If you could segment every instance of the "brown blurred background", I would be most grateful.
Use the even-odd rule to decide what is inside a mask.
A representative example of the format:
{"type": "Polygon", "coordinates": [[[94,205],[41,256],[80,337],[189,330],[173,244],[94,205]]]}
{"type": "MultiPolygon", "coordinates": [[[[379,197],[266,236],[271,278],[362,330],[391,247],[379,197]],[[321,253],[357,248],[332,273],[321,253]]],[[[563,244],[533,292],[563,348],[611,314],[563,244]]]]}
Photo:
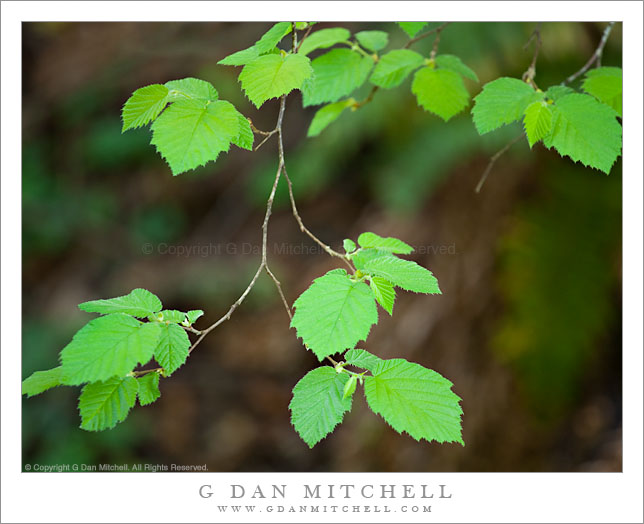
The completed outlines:
{"type": "MultiPolygon", "coordinates": [[[[23,463],[156,463],[207,464],[210,471],[621,471],[621,161],[607,177],[538,146],[517,145],[497,163],[480,195],[473,192],[490,156],[518,132],[518,124],[479,138],[467,112],[446,123],[417,107],[408,81],[395,90],[378,92],[373,103],[340,118],[316,139],[305,138],[315,108],[302,109],[300,94],[289,95],[284,125],[286,159],[304,222],[320,238],[339,250],[343,239],[367,231],[399,237],[419,248],[412,258],[433,271],[441,284],[441,297],[399,292],[392,319],[380,309],[380,320],[364,347],[385,358],[404,357],[448,376],[462,400],[465,447],[413,441],[396,433],[368,409],[361,393],[355,396],[353,410],[331,436],[310,451],[290,426],[288,406],[292,386],[318,362],[297,340],[272,284],[265,275],[231,319],[206,338],[184,367],[161,384],[162,398],[150,407],[134,409],[126,421],[110,431],[92,434],[78,429],[77,388],[59,388],[23,402],[23,463]]],[[[82,301],[125,294],[137,286],[156,292],[167,308],[206,310],[196,327],[206,326],[221,316],[244,289],[259,262],[260,226],[277,161],[275,139],[254,154],[234,148],[215,163],[175,178],[149,142],[149,129],[120,133],[120,106],[137,87],[190,76],[205,79],[263,130],[274,126],[278,102],[270,101],[258,112],[242,94],[236,79],[240,69],[215,65],[220,58],[254,43],[271,25],[264,23],[24,23],[23,32],[23,376],[57,365],[57,354],[90,316],[75,307],[82,301]]],[[[519,77],[529,64],[533,48],[523,49],[535,25],[520,23],[454,23],[443,32],[439,52],[457,54],[478,73],[482,84],[500,76],[519,77]]],[[[269,228],[270,262],[291,304],[314,278],[338,265],[301,234],[291,214],[284,185],[280,186],[269,228]],[[287,247],[314,251],[303,255],[283,253],[287,247]]],[[[580,68],[596,48],[605,23],[544,23],[536,81],[544,89],[580,68]]],[[[408,37],[394,24],[351,23],[317,25],[390,31],[390,49],[403,46],[408,37]]],[[[621,66],[621,28],[618,23],[607,44],[603,64],[621,66]]],[[[428,55],[431,37],[413,48],[428,55]]],[[[482,87],[466,80],[471,95],[482,87]]]]}

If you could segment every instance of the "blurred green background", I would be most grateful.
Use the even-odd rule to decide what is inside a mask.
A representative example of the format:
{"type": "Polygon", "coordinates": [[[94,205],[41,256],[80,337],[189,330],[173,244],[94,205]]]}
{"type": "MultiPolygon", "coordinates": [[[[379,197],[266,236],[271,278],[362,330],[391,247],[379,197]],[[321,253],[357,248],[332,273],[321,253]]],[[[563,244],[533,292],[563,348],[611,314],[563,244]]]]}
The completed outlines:
{"type": "MultiPolygon", "coordinates": [[[[378,92],[372,104],[341,117],[317,138],[305,138],[315,108],[302,109],[300,94],[289,96],[284,124],[286,159],[304,222],[320,238],[339,250],[343,239],[368,230],[401,238],[419,248],[413,258],[436,274],[444,295],[431,297],[400,292],[392,319],[383,312],[365,347],[383,357],[403,357],[436,370],[454,382],[454,391],[463,398],[465,446],[418,443],[393,431],[369,411],[361,395],[356,396],[353,411],[331,436],[310,451],[290,427],[288,405],[292,386],[318,363],[295,337],[272,283],[263,275],[249,297],[229,321],[208,336],[182,369],[161,384],[162,398],[150,407],[133,409],[126,422],[103,434],[80,431],[76,406],[79,388],[58,388],[22,402],[23,463],[158,463],[207,464],[210,471],[621,471],[621,161],[607,177],[536,145],[531,152],[524,140],[499,160],[480,194],[473,191],[491,155],[519,132],[518,124],[479,138],[467,112],[446,123],[418,108],[406,82],[397,89],[378,92]]],[[[243,290],[257,266],[264,206],[277,163],[275,139],[253,154],[235,148],[215,163],[175,178],[150,144],[149,129],[120,133],[120,108],[132,91],[144,85],[192,76],[208,80],[261,129],[273,128],[278,102],[270,101],[258,112],[242,94],[236,79],[240,69],[216,65],[217,60],[252,43],[271,26],[266,23],[24,23],[23,28],[23,376],[56,366],[58,352],[91,317],[75,307],[82,301],[124,294],[139,286],[159,294],[167,308],[206,310],[198,328],[218,319],[243,290]],[[192,249],[189,257],[174,252],[192,249]]],[[[531,23],[454,23],[443,32],[439,52],[458,55],[479,74],[481,85],[465,80],[472,96],[483,84],[500,76],[520,77],[532,58],[532,48],[523,49],[535,25],[531,23]]],[[[290,302],[337,261],[321,253],[289,254],[282,247],[313,248],[290,215],[285,185],[281,183],[269,229],[270,262],[290,302]]],[[[595,49],[605,23],[544,23],[536,81],[543,88],[557,83],[582,66],[595,49]]],[[[389,30],[391,48],[402,47],[408,37],[393,23],[347,23],[316,26],[389,30]]],[[[621,26],[617,23],[605,49],[603,65],[621,66],[621,26]]],[[[434,39],[428,38],[413,47],[427,56],[434,39]]]]}

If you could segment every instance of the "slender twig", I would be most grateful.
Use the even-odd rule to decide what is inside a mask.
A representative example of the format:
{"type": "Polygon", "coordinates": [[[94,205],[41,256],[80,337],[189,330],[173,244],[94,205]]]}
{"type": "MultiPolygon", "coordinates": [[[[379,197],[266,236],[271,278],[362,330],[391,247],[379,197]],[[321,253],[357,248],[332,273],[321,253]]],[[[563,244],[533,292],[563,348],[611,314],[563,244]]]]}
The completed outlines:
{"type": "Polygon", "coordinates": [[[525,135],[522,131],[521,134],[518,135],[509,142],[501,149],[491,157],[486,168],[481,177],[476,187],[475,192],[479,193],[487,178],[497,160],[505,153],[516,143],[525,135]]]}
{"type": "Polygon", "coordinates": [[[260,134],[266,136],[270,136],[275,133],[276,130],[274,129],[270,131],[265,131],[257,129],[250,118],[247,118],[248,121],[250,125],[252,131],[256,134],[260,134]]]}
{"type": "Polygon", "coordinates": [[[447,27],[448,24],[449,26],[449,22],[443,24],[436,29],[436,35],[433,43],[432,50],[430,54],[430,60],[434,60],[438,51],[438,47],[440,42],[441,33],[443,29],[447,27]]]}
{"type": "Polygon", "coordinates": [[[299,49],[301,46],[303,42],[309,35],[312,29],[312,27],[310,24],[304,35],[300,41],[295,48],[295,52],[299,51],[299,49]]]}
{"type": "Polygon", "coordinates": [[[407,49],[417,42],[437,32],[439,36],[441,31],[448,26],[452,22],[446,22],[431,30],[425,32],[408,41],[404,47],[404,49],[407,49]]]}
{"type": "Polygon", "coordinates": [[[265,143],[275,134],[276,130],[272,130],[274,131],[267,133],[265,137],[253,150],[254,151],[256,151],[265,143]]]}
{"type": "Polygon", "coordinates": [[[182,327],[187,331],[188,331],[197,335],[200,335],[201,333],[202,332],[196,329],[191,326],[183,326],[182,324],[181,328],[182,327]]]}
{"type": "Polygon", "coordinates": [[[289,193],[293,214],[299,226],[301,231],[307,235],[321,247],[326,252],[330,255],[342,259],[352,272],[355,270],[345,256],[338,252],[337,252],[317,238],[304,224],[298,212],[295,201],[293,192],[292,183],[285,168],[283,172],[288,185],[289,193]]]}
{"type": "Polygon", "coordinates": [[[572,82],[587,71],[595,62],[598,68],[601,64],[601,60],[604,48],[615,23],[616,22],[609,22],[603,32],[602,37],[598,46],[584,66],[579,70],[565,79],[560,85],[565,85],[572,82]]]}
{"type": "Polygon", "coordinates": [[[158,367],[160,368],[146,369],[148,370],[133,371],[132,370],[131,375],[136,377],[145,375],[154,372],[162,372],[163,368],[158,367]]]}
{"type": "Polygon", "coordinates": [[[368,103],[372,101],[375,94],[379,89],[379,86],[373,86],[370,92],[366,98],[361,101],[356,102],[351,106],[355,109],[357,109],[368,103]]]}
{"type": "Polygon", "coordinates": [[[288,303],[282,290],[281,284],[267,265],[265,265],[265,269],[267,273],[271,278],[275,284],[279,294],[288,316],[291,321],[292,319],[292,314],[291,309],[288,303]]]}
{"type": "Polygon", "coordinates": [[[365,57],[374,60],[374,62],[377,62],[377,55],[371,54],[366,51],[356,42],[348,40],[346,40],[338,43],[347,46],[353,50],[357,51],[365,57]]]}
{"type": "Polygon", "coordinates": [[[529,83],[534,89],[538,89],[534,79],[536,75],[536,64],[542,44],[540,29],[540,21],[536,26],[529,39],[524,46],[524,50],[526,50],[532,41],[535,40],[535,47],[532,60],[527,70],[523,73],[522,77],[523,81],[529,83]]]}

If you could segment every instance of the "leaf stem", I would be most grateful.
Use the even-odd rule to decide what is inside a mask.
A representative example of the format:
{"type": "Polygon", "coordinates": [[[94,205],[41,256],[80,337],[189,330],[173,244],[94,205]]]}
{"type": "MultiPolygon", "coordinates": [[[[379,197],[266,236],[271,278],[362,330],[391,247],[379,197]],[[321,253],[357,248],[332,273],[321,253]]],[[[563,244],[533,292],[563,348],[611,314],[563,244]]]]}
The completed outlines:
{"type": "Polygon", "coordinates": [[[369,53],[363,49],[362,48],[357,42],[347,40],[345,41],[339,42],[348,46],[353,50],[357,51],[364,56],[369,58],[373,60],[375,63],[376,59],[375,60],[374,55],[369,53]]]}

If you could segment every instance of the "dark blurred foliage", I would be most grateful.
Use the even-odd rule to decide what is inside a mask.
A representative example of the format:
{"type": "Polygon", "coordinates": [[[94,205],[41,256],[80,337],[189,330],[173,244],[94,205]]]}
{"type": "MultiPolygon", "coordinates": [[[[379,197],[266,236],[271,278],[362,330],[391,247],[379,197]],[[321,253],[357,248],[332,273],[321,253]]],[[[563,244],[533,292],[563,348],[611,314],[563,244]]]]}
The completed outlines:
{"type": "MultiPolygon", "coordinates": [[[[342,425],[311,452],[290,427],[288,405],[291,388],[318,361],[297,341],[271,282],[264,276],[232,319],[213,332],[174,377],[161,383],[162,398],[150,407],[134,409],[125,423],[110,431],[94,434],[78,429],[77,388],[59,388],[23,402],[23,461],[31,463],[207,463],[210,471],[620,471],[621,463],[621,162],[606,176],[537,146],[531,152],[524,143],[513,147],[496,165],[480,195],[473,190],[490,156],[518,132],[518,125],[479,138],[467,113],[446,124],[417,107],[407,81],[400,89],[378,92],[373,103],[343,116],[315,140],[304,136],[315,109],[302,109],[300,95],[289,96],[285,121],[286,156],[304,222],[322,239],[339,249],[343,238],[368,230],[401,238],[420,248],[413,258],[436,273],[444,295],[431,297],[399,293],[393,319],[384,314],[365,346],[382,357],[403,357],[434,369],[451,379],[463,401],[465,446],[419,443],[397,434],[370,412],[360,394],[342,425]]],[[[277,109],[275,100],[257,112],[243,96],[235,79],[240,69],[216,65],[216,60],[253,43],[270,25],[263,23],[28,23],[23,25],[23,376],[56,365],[58,352],[90,317],[75,307],[82,301],[125,294],[136,286],[153,290],[169,308],[206,310],[201,327],[217,319],[244,289],[258,262],[261,219],[277,161],[274,139],[253,154],[235,149],[214,163],[175,178],[150,145],[148,129],[120,133],[119,109],[132,91],[146,84],[193,76],[209,80],[262,130],[273,127],[277,109]],[[194,249],[191,257],[170,254],[173,247],[194,249]]],[[[519,77],[531,60],[532,48],[522,49],[535,26],[521,23],[457,23],[444,30],[439,50],[461,56],[486,82],[503,75],[519,77]]],[[[269,229],[272,266],[291,302],[317,277],[337,264],[324,254],[295,255],[280,251],[280,246],[314,247],[296,228],[282,183],[269,229]]],[[[583,65],[598,43],[604,24],[544,23],[536,80],[542,88],[560,81],[583,65]]],[[[604,65],[621,65],[621,27],[617,25],[604,53],[604,65]]],[[[403,46],[406,36],[393,24],[347,24],[352,31],[375,27],[390,30],[393,47],[403,46]]],[[[431,37],[415,47],[426,54],[431,48],[431,37]]],[[[481,86],[466,81],[473,96],[481,86]]]]}

